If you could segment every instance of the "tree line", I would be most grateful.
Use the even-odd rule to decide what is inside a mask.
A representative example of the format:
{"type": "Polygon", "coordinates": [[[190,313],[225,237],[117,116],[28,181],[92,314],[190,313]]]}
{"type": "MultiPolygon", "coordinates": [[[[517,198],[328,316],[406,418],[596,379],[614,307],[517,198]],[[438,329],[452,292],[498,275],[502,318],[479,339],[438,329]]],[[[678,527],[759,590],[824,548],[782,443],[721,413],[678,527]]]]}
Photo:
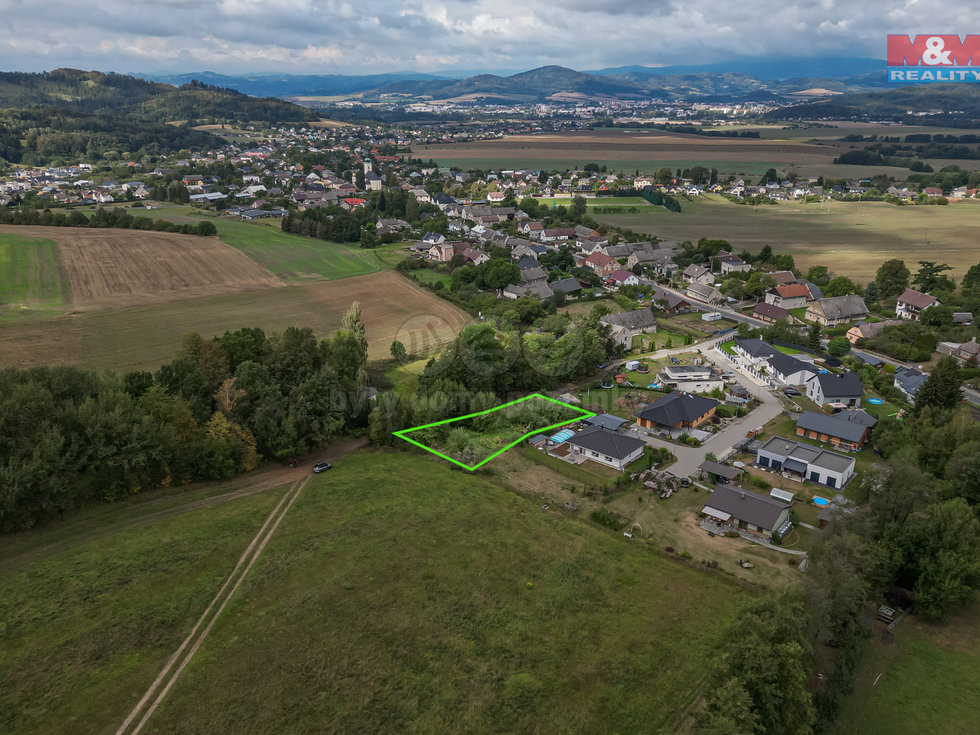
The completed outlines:
{"type": "Polygon", "coordinates": [[[136,215],[124,209],[114,208],[97,208],[90,217],[77,209],[69,213],[48,210],[0,208],[0,225],[26,225],[95,228],[113,228],[168,232],[206,236],[213,236],[217,234],[217,227],[210,221],[178,224],[173,222],[136,215]]]}
{"type": "Polygon", "coordinates": [[[119,375],[69,367],[8,368],[0,372],[0,532],[28,528],[91,501],[120,499],[156,487],[227,478],[254,469],[263,459],[280,461],[317,450],[333,436],[367,425],[369,410],[366,382],[367,341],[356,302],[344,317],[341,328],[326,339],[318,339],[310,328],[288,327],[282,334],[266,335],[260,328],[245,328],[210,339],[188,334],[174,359],[155,372],[137,371],[119,375]]]}

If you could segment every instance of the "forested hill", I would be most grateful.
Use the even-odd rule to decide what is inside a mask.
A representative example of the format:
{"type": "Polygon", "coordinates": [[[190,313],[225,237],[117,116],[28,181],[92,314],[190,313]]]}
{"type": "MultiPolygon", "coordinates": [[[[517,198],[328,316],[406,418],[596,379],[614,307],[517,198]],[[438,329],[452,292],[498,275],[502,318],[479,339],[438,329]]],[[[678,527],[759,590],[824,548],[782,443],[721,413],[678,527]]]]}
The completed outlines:
{"type": "Polygon", "coordinates": [[[177,87],[124,75],[65,69],[40,74],[0,73],[0,158],[16,164],[37,165],[84,160],[93,162],[107,158],[140,158],[145,155],[167,154],[182,149],[208,147],[216,142],[211,134],[191,129],[193,125],[213,123],[266,123],[303,122],[316,119],[312,111],[279,99],[250,97],[236,91],[193,82],[177,87]]]}
{"type": "Polygon", "coordinates": [[[39,106],[54,106],[78,112],[98,112],[155,122],[267,122],[271,123],[312,120],[316,117],[306,108],[272,97],[256,98],[232,90],[191,81],[179,87],[120,74],[70,69],[58,69],[43,73],[0,73],[0,108],[6,109],[39,106]]]}
{"type": "Polygon", "coordinates": [[[846,94],[823,100],[811,102],[767,113],[767,117],[781,119],[892,120],[921,124],[935,124],[971,127],[980,119],[980,88],[971,83],[947,83],[909,86],[877,92],[846,94]]]}

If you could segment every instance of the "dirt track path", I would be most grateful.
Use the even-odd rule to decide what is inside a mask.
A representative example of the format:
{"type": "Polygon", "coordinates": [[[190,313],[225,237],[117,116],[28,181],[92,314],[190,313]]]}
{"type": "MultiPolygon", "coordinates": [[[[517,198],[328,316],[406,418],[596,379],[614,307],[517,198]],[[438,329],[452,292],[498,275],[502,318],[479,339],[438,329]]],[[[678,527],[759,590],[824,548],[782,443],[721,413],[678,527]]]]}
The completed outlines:
{"type": "MultiPolygon", "coordinates": [[[[149,503],[147,513],[138,517],[98,528],[90,532],[72,535],[70,527],[64,529],[66,538],[23,552],[6,559],[0,559],[0,572],[13,571],[41,558],[103,538],[150,524],[178,515],[218,505],[293,483],[309,474],[313,461],[309,461],[302,466],[295,468],[279,467],[234,481],[237,486],[234,491],[199,499],[173,507],[154,511],[150,510],[156,503],[149,503]]],[[[367,439],[354,439],[330,447],[322,457],[318,456],[316,460],[334,461],[367,445],[367,439]]]]}
{"type": "Polygon", "coordinates": [[[297,480],[283,496],[245,550],[223,585],[181,645],[171,656],[155,680],[118,729],[115,735],[138,735],[161,703],[207,637],[215,623],[268,543],[283,519],[310,479],[308,475],[303,479],[297,480]]]}

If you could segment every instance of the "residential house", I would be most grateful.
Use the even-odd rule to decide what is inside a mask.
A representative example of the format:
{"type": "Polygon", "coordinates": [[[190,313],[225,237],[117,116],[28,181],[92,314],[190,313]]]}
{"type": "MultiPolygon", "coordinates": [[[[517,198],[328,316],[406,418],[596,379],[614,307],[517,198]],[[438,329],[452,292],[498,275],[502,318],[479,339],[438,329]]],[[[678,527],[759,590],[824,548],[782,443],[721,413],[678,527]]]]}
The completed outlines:
{"type": "Polygon", "coordinates": [[[721,390],[724,386],[724,381],[721,375],[711,365],[667,365],[657,376],[658,382],[663,386],[669,387],[675,390],[696,393],[709,393],[715,390],[721,390]]]}
{"type": "Polygon", "coordinates": [[[854,475],[855,459],[824,449],[802,444],[793,440],[778,436],[774,436],[758,449],[756,461],[759,466],[781,473],[787,476],[807,480],[833,488],[843,488],[854,475]]]}
{"type": "Polygon", "coordinates": [[[779,307],[788,310],[805,306],[810,296],[809,290],[802,284],[795,283],[773,287],[767,290],[765,296],[765,303],[779,307]]]}
{"type": "Polygon", "coordinates": [[[581,261],[581,265],[592,269],[595,273],[601,277],[608,275],[619,269],[619,265],[614,258],[599,252],[594,252],[581,261]]]}
{"type": "Polygon", "coordinates": [[[847,330],[846,334],[847,338],[851,344],[856,344],[859,339],[871,339],[877,336],[881,330],[888,326],[894,326],[903,323],[899,320],[885,320],[887,321],[874,322],[859,321],[847,330]]]}
{"type": "Polygon", "coordinates": [[[633,273],[621,269],[617,269],[605,277],[605,284],[617,287],[624,285],[639,285],[639,278],[633,273]]]}
{"type": "Polygon", "coordinates": [[[833,327],[853,321],[866,318],[869,314],[867,306],[860,296],[852,294],[837,297],[821,298],[811,303],[807,308],[806,317],[809,321],[814,321],[824,326],[833,327]]]}
{"type": "Polygon", "coordinates": [[[776,384],[787,386],[802,386],[817,374],[812,362],[807,362],[794,355],[789,355],[778,351],[766,360],[767,374],[776,384]]]}
{"type": "Polygon", "coordinates": [[[650,295],[652,305],[668,314],[679,313],[683,313],[690,310],[691,304],[681,296],[672,291],[668,291],[657,286],[652,286],[650,295]]]}
{"type": "Polygon", "coordinates": [[[939,306],[941,302],[933,296],[913,289],[906,289],[897,299],[895,311],[897,317],[904,320],[913,320],[917,321],[922,310],[935,306],[939,306]]]}
{"type": "Polygon", "coordinates": [[[713,285],[715,282],[715,276],[710,270],[700,265],[692,263],[685,268],[682,274],[685,281],[692,284],[697,283],[707,285],[713,285]]]}
{"type": "Polygon", "coordinates": [[[593,426],[575,434],[567,442],[572,448],[571,456],[581,456],[593,461],[622,471],[626,466],[642,457],[646,443],[641,439],[600,426],[593,426]]]}
{"type": "Polygon", "coordinates": [[[650,307],[601,316],[600,322],[609,325],[611,329],[611,337],[616,344],[624,346],[628,349],[632,347],[633,337],[645,333],[655,333],[657,328],[656,320],[650,307]]]}
{"type": "Polygon", "coordinates": [[[572,277],[561,279],[548,283],[554,293],[574,294],[580,292],[582,287],[578,280],[572,277]]]}
{"type": "Polygon", "coordinates": [[[871,431],[877,422],[874,418],[864,414],[870,421],[863,422],[851,419],[852,415],[858,413],[849,411],[831,416],[811,411],[804,411],[801,417],[797,420],[796,429],[796,435],[832,445],[836,448],[857,451],[870,439],[871,431]]]}
{"type": "Polygon", "coordinates": [[[454,248],[451,243],[442,242],[442,243],[433,244],[429,247],[428,252],[429,258],[438,262],[449,262],[455,254],[454,248]]]}
{"type": "Polygon", "coordinates": [[[723,276],[733,272],[746,272],[751,270],[751,266],[738,256],[730,252],[722,251],[716,256],[720,263],[720,271],[723,276]]]}
{"type": "Polygon", "coordinates": [[[787,320],[790,316],[790,312],[785,308],[764,302],[758,302],[754,308],[752,314],[754,318],[770,323],[787,320]]]}
{"type": "Polygon", "coordinates": [[[767,274],[774,280],[776,286],[797,283],[797,277],[792,271],[786,270],[779,271],[774,271],[767,274]]]}
{"type": "Polygon", "coordinates": [[[977,362],[980,358],[980,342],[979,344],[974,336],[969,342],[960,343],[946,342],[940,342],[937,346],[937,351],[942,354],[954,357],[960,364],[964,364],[970,361],[977,362]]]}
{"type": "Polygon", "coordinates": [[[928,378],[928,374],[914,368],[909,368],[900,366],[895,369],[893,386],[901,392],[910,403],[913,402],[918,391],[928,378]]]}
{"type": "Polygon", "coordinates": [[[844,373],[820,373],[809,379],[806,383],[806,396],[818,405],[830,404],[841,405],[845,407],[858,407],[864,394],[863,386],[857,374],[852,372],[844,373]]]}
{"type": "Polygon", "coordinates": [[[532,283],[522,281],[517,284],[508,285],[501,291],[503,297],[513,300],[524,297],[532,297],[543,301],[553,296],[554,292],[550,286],[546,281],[536,281],[532,283]]]}
{"type": "Polygon", "coordinates": [[[541,231],[540,240],[544,242],[566,241],[575,236],[575,232],[574,228],[549,228],[541,231]]]}
{"type": "Polygon", "coordinates": [[[793,528],[789,518],[790,504],[727,484],[718,484],[708,498],[701,512],[707,517],[719,523],[724,524],[765,537],[783,537],[793,528]]]}
{"type": "Polygon", "coordinates": [[[952,319],[954,325],[965,326],[971,325],[973,321],[973,312],[953,312],[952,319]]]}
{"type": "Polygon", "coordinates": [[[688,296],[699,301],[711,304],[717,304],[724,302],[724,297],[717,289],[712,286],[700,283],[692,283],[687,286],[686,292],[688,296]]]}
{"type": "Polygon", "coordinates": [[[694,429],[706,422],[715,414],[719,402],[716,400],[680,391],[675,391],[646,406],[635,415],[636,423],[639,428],[650,430],[665,430],[673,433],[694,429]]]}

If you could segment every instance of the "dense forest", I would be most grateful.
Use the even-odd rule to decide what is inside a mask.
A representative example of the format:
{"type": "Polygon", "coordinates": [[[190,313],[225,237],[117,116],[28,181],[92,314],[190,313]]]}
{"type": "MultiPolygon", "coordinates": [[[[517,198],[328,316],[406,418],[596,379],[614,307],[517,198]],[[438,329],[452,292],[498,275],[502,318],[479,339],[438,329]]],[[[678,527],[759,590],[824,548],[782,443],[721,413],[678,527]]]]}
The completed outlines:
{"type": "Polygon", "coordinates": [[[227,478],[252,469],[263,459],[283,460],[318,449],[333,436],[367,424],[369,410],[364,386],[367,342],[356,303],[344,317],[342,328],[326,339],[318,339],[311,329],[290,327],[280,335],[268,336],[259,328],[243,328],[210,340],[189,334],[174,360],[153,373],[138,371],[119,376],[70,367],[8,368],[0,372],[0,532],[27,528],[88,501],[120,499],[143,490],[195,481],[227,478]]]}
{"type": "Polygon", "coordinates": [[[164,155],[183,149],[206,148],[217,142],[209,133],[190,129],[195,125],[207,123],[274,123],[316,120],[315,112],[275,98],[253,98],[235,91],[192,82],[178,88],[125,75],[64,69],[40,74],[0,73],[0,158],[12,163],[39,165],[60,161],[68,162],[164,155]]]}

